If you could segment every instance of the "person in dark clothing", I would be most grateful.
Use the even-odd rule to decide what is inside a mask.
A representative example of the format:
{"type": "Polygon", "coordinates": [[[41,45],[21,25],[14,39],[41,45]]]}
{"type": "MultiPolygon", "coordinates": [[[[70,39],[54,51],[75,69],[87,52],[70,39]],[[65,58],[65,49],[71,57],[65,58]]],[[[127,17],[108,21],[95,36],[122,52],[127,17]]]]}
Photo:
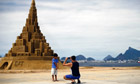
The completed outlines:
{"type": "Polygon", "coordinates": [[[63,65],[64,66],[69,66],[71,68],[72,74],[73,75],[65,75],[64,78],[66,80],[71,80],[72,82],[70,83],[75,84],[75,79],[79,80],[78,81],[77,83],[81,83],[80,80],[80,75],[79,68],[79,64],[76,60],[76,57],[75,56],[71,56],[70,58],[71,62],[70,63],[66,63],[69,58],[67,57],[64,62],[63,65]]]}

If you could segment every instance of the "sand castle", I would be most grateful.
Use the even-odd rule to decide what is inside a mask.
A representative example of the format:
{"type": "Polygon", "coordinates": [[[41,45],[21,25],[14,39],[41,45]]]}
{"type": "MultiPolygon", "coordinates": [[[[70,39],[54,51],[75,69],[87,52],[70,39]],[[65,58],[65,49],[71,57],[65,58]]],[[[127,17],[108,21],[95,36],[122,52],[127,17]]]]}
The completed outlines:
{"type": "Polygon", "coordinates": [[[0,68],[2,69],[6,69],[6,70],[10,69],[15,70],[23,70],[40,69],[50,69],[51,67],[51,62],[54,52],[46,41],[45,36],[41,33],[40,28],[38,25],[37,15],[37,11],[35,3],[35,0],[32,0],[31,7],[29,11],[29,14],[27,20],[26,18],[26,23],[24,27],[23,28],[22,32],[19,37],[18,35],[15,44],[14,42],[12,47],[6,55],[2,59],[0,63],[0,68]]]}

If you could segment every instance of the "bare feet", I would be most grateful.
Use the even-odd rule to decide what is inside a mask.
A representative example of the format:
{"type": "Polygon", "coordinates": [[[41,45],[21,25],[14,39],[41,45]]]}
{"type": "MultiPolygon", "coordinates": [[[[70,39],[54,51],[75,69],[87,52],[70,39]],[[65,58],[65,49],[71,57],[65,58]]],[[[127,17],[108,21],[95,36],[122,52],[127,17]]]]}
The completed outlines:
{"type": "Polygon", "coordinates": [[[58,81],[60,80],[51,80],[54,82],[58,81]]]}

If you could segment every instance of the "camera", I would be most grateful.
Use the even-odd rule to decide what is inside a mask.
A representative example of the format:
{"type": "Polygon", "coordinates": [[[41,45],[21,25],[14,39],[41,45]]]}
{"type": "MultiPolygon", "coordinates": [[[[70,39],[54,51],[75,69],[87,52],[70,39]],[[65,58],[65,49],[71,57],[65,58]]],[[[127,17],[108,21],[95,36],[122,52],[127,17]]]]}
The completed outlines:
{"type": "Polygon", "coordinates": [[[70,59],[70,57],[67,58],[70,59]]]}

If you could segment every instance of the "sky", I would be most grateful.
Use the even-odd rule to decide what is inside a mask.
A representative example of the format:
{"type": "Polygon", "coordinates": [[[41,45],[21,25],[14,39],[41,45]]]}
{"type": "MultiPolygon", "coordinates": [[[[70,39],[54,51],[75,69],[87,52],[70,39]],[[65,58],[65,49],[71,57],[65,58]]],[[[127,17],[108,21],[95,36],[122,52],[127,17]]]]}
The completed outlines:
{"type": "MultiPolygon", "coordinates": [[[[53,50],[61,57],[67,57],[73,55],[77,55],[81,54],[87,57],[92,57],[96,59],[97,60],[101,60],[108,55],[112,55],[114,57],[121,53],[124,53],[130,46],[136,49],[140,50],[140,4],[140,0],[36,0],[36,4],[38,16],[38,20],[41,31],[47,40],[53,50]]],[[[28,17],[29,9],[31,4],[31,0],[0,0],[0,55],[3,55],[9,51],[16,39],[20,34],[22,31],[24,24],[25,26],[26,18],[28,17]]]]}

